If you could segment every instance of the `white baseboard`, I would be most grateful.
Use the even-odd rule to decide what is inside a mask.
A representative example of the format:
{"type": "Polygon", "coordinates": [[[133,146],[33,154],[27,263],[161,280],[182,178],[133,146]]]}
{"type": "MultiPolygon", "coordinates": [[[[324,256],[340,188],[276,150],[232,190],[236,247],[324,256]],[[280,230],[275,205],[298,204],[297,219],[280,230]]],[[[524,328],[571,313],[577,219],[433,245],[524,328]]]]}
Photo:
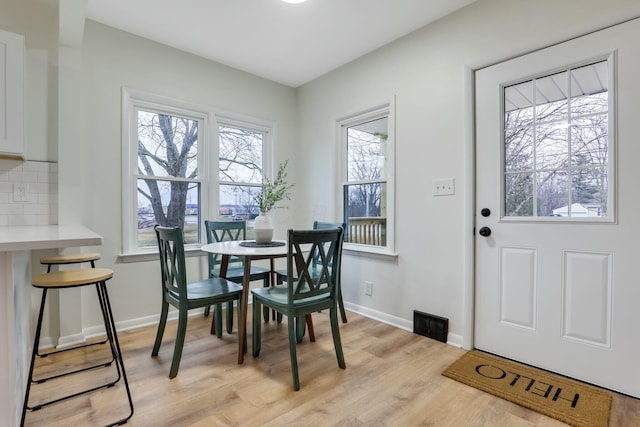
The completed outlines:
{"type": "MultiPolygon", "coordinates": [[[[345,301],[345,309],[381,322],[413,333],[413,325],[412,321],[394,316],[365,307],[353,304],[345,301]]],[[[462,347],[462,336],[456,334],[448,333],[447,344],[457,347],[462,347]]]]}
{"type": "MultiPolygon", "coordinates": [[[[84,328],[81,334],[76,334],[68,336],[63,336],[58,339],[58,344],[55,348],[62,348],[84,343],[88,339],[107,335],[103,324],[102,325],[84,328]]],[[[116,329],[118,332],[136,329],[142,327],[152,325],[157,325],[161,316],[157,314],[120,322],[116,322],[116,329]]],[[[41,342],[40,349],[44,349],[54,347],[52,337],[42,337],[41,342]]],[[[178,318],[178,310],[170,310],[168,314],[167,320],[174,320],[178,318]]],[[[204,309],[196,309],[189,312],[189,317],[203,314],[204,309]]]]}
{"type": "MultiPolygon", "coordinates": [[[[404,330],[411,332],[413,331],[413,323],[409,320],[394,316],[365,307],[350,303],[345,301],[345,309],[358,314],[404,330]]],[[[78,334],[66,337],[60,337],[58,348],[81,343],[87,339],[99,336],[104,336],[105,332],[104,325],[85,328],[82,334],[78,334]]],[[[115,323],[117,331],[124,331],[131,330],[150,325],[156,325],[159,321],[160,315],[158,314],[115,323]]],[[[462,336],[456,334],[448,333],[447,344],[457,347],[462,347],[462,336]]],[[[178,310],[171,310],[168,315],[168,320],[175,320],[178,316],[178,310]]],[[[189,317],[203,314],[204,309],[197,309],[190,312],[189,317]]],[[[44,337],[41,342],[52,342],[51,338],[44,337]]]]}

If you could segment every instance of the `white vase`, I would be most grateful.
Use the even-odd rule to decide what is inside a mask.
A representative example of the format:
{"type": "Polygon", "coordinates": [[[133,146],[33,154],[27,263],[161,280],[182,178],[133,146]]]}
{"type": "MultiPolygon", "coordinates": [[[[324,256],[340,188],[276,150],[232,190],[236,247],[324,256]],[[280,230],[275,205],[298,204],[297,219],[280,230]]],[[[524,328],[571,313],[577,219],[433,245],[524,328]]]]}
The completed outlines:
{"type": "Polygon", "coordinates": [[[266,213],[260,212],[260,215],[257,216],[254,221],[254,225],[255,239],[257,244],[261,244],[270,243],[273,237],[273,223],[271,217],[266,213]]]}

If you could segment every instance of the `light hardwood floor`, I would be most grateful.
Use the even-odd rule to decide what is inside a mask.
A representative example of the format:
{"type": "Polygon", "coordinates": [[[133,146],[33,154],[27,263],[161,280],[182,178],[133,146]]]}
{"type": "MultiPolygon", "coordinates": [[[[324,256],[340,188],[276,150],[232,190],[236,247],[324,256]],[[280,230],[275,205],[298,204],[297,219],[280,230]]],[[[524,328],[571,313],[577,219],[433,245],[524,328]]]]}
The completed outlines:
{"type": "MultiPolygon", "coordinates": [[[[210,320],[198,315],[190,319],[178,378],[169,381],[168,376],[173,348],[176,322],[169,322],[158,358],[149,357],[156,331],[154,326],[120,333],[119,337],[135,406],[135,414],[127,425],[138,426],[487,426],[561,426],[565,424],[441,376],[441,372],[465,351],[349,312],[349,323],[340,325],[347,370],[338,369],[327,313],[314,314],[316,342],[311,344],[307,338],[297,347],[302,390],[293,391],[285,323],[263,325],[263,343],[260,358],[252,358],[250,351],[243,366],[237,365],[237,331],[220,339],[209,334],[210,320]]],[[[129,411],[123,386],[118,386],[27,414],[26,426],[99,426],[121,417],[129,411]]],[[[610,427],[640,426],[640,400],[613,393],[610,427]]],[[[46,384],[34,387],[31,403],[51,395],[51,386],[58,393],[99,380],[104,372],[94,371],[72,381],[64,380],[69,386],[46,384]]],[[[61,355],[39,360],[40,372],[46,372],[53,361],[69,367],[97,357],[102,350],[95,347],[77,356],[61,355]]]]}

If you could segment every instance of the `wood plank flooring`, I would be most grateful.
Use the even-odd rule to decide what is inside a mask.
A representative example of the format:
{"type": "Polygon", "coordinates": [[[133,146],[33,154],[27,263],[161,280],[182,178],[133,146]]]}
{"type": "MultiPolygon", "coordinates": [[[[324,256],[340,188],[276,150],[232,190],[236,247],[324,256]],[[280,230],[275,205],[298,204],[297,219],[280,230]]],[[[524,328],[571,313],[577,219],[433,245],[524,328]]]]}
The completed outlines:
{"type": "MultiPolygon", "coordinates": [[[[314,314],[316,342],[311,344],[307,338],[297,347],[301,386],[301,391],[293,392],[285,319],[281,325],[273,322],[263,326],[263,342],[260,358],[246,355],[244,365],[237,365],[237,329],[220,339],[209,334],[210,320],[199,315],[190,318],[179,375],[171,381],[168,376],[174,343],[176,322],[169,322],[158,358],[150,358],[156,327],[151,326],[119,334],[136,413],[127,425],[136,426],[410,426],[510,426],[517,427],[534,426],[557,427],[565,424],[444,377],[440,373],[465,351],[349,312],[347,324],[340,325],[347,370],[338,369],[327,313],[314,314]]],[[[127,414],[128,408],[124,387],[120,385],[26,414],[26,426],[97,426],[106,424],[127,414]]],[[[51,394],[75,390],[114,375],[110,369],[101,369],[69,379],[33,386],[31,403],[50,398],[51,394]]],[[[611,427],[640,426],[640,400],[614,393],[610,422],[611,427]]],[[[53,356],[39,360],[39,372],[48,372],[52,363],[73,366],[98,358],[105,347],[95,346],[86,350],[53,356]]]]}

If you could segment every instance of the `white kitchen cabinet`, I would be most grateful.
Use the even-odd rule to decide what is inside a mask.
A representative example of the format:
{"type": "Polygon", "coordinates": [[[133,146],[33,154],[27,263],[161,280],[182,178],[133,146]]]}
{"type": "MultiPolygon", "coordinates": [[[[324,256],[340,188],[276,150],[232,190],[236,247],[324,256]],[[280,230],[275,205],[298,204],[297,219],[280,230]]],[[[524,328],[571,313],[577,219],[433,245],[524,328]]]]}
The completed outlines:
{"type": "Polygon", "coordinates": [[[25,149],[24,136],[24,90],[25,68],[25,40],[24,36],[0,30],[0,158],[15,158],[24,160],[25,149]]]}

